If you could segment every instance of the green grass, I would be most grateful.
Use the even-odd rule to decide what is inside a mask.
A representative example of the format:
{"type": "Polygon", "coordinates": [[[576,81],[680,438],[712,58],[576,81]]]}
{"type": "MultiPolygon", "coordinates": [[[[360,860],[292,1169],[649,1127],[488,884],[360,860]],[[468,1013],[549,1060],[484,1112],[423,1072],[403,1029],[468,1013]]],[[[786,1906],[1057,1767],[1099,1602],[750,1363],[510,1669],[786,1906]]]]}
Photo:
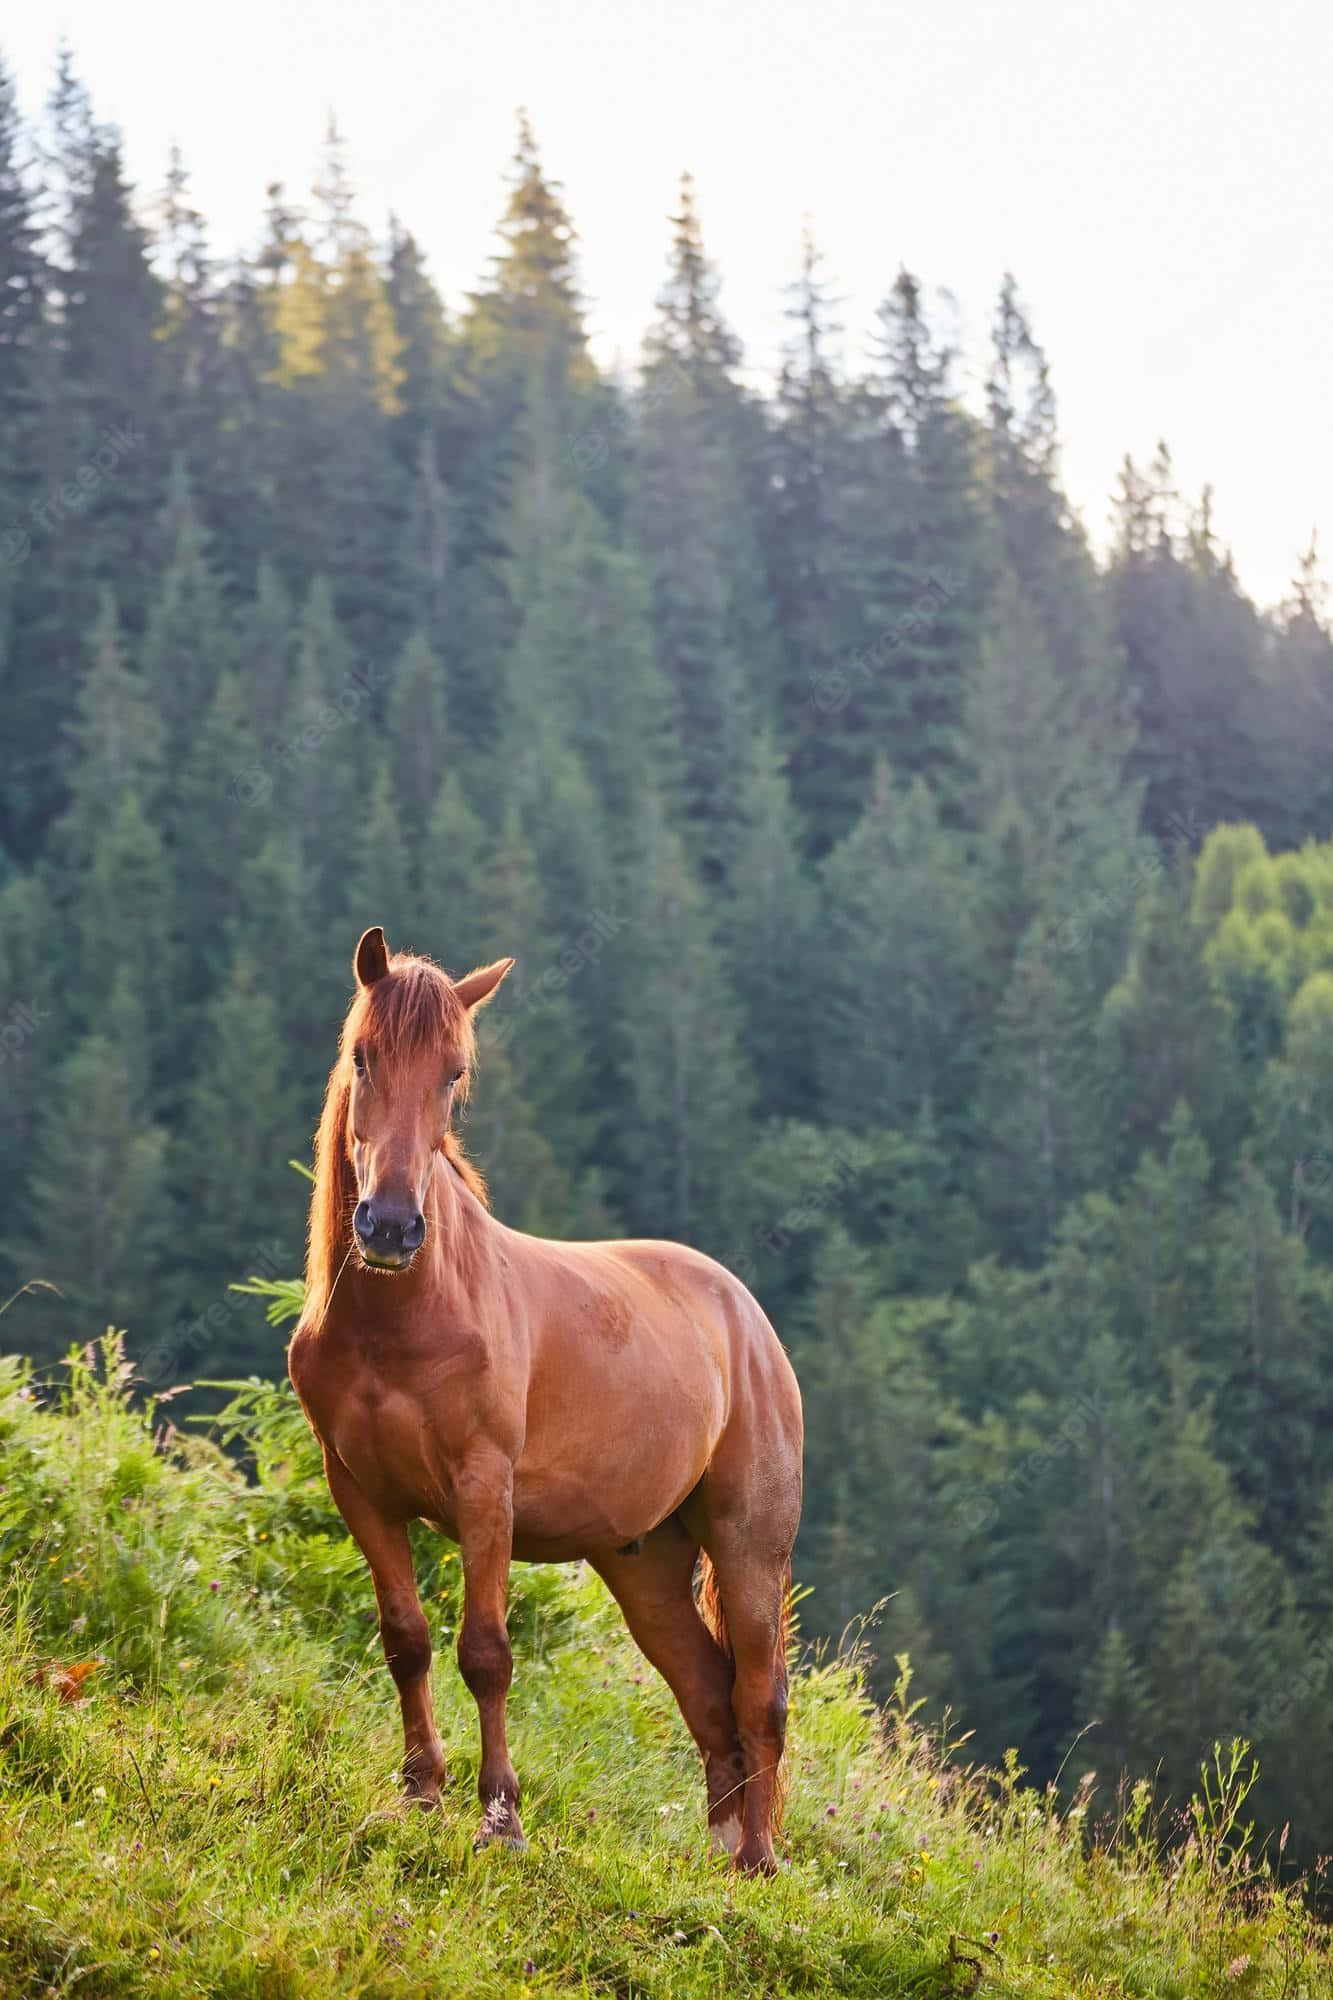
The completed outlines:
{"type": "Polygon", "coordinates": [[[285,1391],[257,1386],[237,1400],[228,1426],[250,1442],[250,1481],[207,1439],[161,1436],[165,1412],[134,1409],[115,1345],[71,1366],[60,1397],[35,1395],[20,1364],[0,1364],[0,1555],[9,1578],[0,1667],[0,1992],[11,1995],[375,1996],[504,1995],[1272,1995],[1333,1994],[1333,1953],[1292,1889],[1277,1890],[1250,1852],[1242,1824],[1244,1758],[1222,1757],[1185,1838],[1164,1856],[1146,1786],[1126,1801],[1086,1797],[1067,1812],[1008,1772],[968,1772],[916,1726],[907,1697],[884,1719],[866,1701],[855,1662],[804,1662],[793,1681],[791,1787],[781,1876],[773,1882],[739,1881],[705,1854],[700,1773],[672,1700],[632,1647],[599,1583],[581,1570],[517,1571],[512,1737],[532,1849],[473,1854],[476,1721],[451,1659],[457,1567],[443,1543],[423,1543],[425,1581],[437,1636],[436,1697],[453,1768],[442,1813],[402,1815],[396,1808],[397,1708],[377,1647],[369,1585],[329,1508],[300,1419],[285,1391]],[[46,1669],[98,1657],[81,1702],[62,1701],[46,1669]]]}

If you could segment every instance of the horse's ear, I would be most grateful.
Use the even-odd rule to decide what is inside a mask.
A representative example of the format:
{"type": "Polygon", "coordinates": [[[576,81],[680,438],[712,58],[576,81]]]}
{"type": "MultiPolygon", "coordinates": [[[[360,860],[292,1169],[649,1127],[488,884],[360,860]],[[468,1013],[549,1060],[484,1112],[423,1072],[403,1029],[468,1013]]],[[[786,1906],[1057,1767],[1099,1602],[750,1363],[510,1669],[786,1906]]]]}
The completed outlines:
{"type": "Polygon", "coordinates": [[[359,941],[354,957],[354,969],[359,986],[369,987],[385,976],[388,970],[388,949],[382,927],[374,926],[365,931],[359,941]]]}
{"type": "Polygon", "coordinates": [[[511,956],[475,970],[456,983],[455,990],[465,1007],[470,1010],[486,1003],[515,963],[511,956]]]}

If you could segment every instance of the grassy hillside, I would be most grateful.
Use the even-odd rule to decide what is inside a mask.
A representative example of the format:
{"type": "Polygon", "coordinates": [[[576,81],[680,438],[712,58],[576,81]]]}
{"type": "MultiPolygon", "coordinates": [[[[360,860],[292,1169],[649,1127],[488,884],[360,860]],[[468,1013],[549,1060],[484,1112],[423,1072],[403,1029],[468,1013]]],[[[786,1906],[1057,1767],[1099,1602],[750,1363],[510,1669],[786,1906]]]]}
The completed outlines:
{"type": "Polygon", "coordinates": [[[254,1479],[245,1481],[213,1441],[166,1433],[167,1410],[132,1408],[118,1347],[70,1365],[60,1394],[35,1391],[21,1363],[0,1363],[0,1553],[7,1579],[0,1663],[0,1990],[8,1994],[302,1996],[911,1994],[1333,1995],[1333,1954],[1292,1890],[1276,1890],[1245,1844],[1242,1758],[1223,1755],[1164,1861],[1148,1787],[1117,1801],[1093,1790],[1066,1813],[1022,1785],[1020,1769],[976,1773],[917,1728],[906,1693],[883,1723],[864,1700],[856,1663],[805,1662],[794,1677],[791,1786],[784,1871],[774,1883],[738,1881],[706,1857],[696,1760],[668,1693],[632,1648],[600,1584],[580,1571],[517,1571],[513,1624],[518,1661],[511,1716],[532,1851],[473,1854],[475,1719],[449,1654],[457,1602],[456,1558],[423,1537],[423,1574],[437,1636],[436,1696],[454,1767],[443,1813],[403,1817],[395,1810],[396,1702],[378,1655],[369,1585],[327,1502],[301,1421],[285,1391],[258,1386],[235,1401],[226,1429],[247,1439],[254,1479]]]}

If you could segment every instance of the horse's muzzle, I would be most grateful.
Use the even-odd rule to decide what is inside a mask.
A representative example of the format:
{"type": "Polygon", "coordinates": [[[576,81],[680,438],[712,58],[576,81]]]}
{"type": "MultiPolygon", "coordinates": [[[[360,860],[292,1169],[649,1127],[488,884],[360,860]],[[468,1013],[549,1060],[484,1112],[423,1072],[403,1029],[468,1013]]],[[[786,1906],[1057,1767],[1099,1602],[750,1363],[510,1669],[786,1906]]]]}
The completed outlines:
{"type": "Polygon", "coordinates": [[[424,1241],[426,1229],[424,1216],[418,1208],[404,1213],[372,1205],[365,1199],[358,1203],[353,1216],[354,1235],[363,1261],[373,1268],[389,1271],[406,1270],[424,1241]]]}

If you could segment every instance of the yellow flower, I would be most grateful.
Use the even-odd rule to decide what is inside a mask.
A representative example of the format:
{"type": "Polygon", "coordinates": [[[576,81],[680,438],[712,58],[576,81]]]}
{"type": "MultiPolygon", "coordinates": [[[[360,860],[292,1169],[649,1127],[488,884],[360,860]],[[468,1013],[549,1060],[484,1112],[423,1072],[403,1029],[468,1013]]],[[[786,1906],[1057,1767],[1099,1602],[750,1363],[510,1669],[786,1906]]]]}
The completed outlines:
{"type": "Polygon", "coordinates": [[[209,1778],[210,1787],[217,1788],[221,1786],[221,1780],[218,1776],[214,1775],[209,1778]]]}
{"type": "Polygon", "coordinates": [[[150,1947],[147,1955],[151,1959],[156,1959],[160,1957],[160,1949],[155,1947],[150,1947]]]}

